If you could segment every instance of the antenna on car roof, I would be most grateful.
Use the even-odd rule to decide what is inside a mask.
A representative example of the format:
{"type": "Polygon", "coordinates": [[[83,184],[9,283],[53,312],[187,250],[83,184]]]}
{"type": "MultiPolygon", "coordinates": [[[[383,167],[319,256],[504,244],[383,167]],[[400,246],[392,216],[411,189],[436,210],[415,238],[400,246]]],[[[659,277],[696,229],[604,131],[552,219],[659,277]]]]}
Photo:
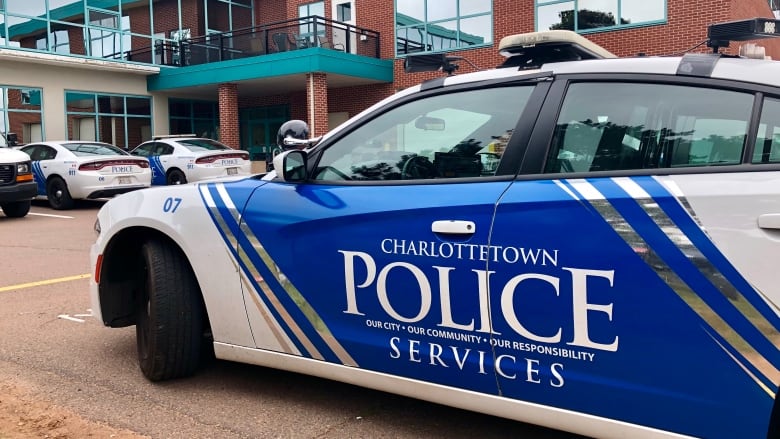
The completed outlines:
{"type": "Polygon", "coordinates": [[[456,61],[464,61],[477,70],[482,70],[466,58],[461,57],[451,56],[442,53],[428,54],[410,55],[405,58],[404,63],[404,71],[407,73],[412,73],[432,71],[444,71],[448,76],[452,76],[459,67],[459,65],[454,63],[456,61]]]}

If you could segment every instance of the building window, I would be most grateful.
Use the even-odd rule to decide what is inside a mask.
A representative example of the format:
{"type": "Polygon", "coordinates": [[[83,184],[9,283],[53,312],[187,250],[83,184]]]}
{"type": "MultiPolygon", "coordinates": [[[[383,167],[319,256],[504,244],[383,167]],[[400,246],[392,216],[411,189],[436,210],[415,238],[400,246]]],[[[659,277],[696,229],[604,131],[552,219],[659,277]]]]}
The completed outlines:
{"type": "Polygon", "coordinates": [[[336,20],[342,22],[348,22],[352,20],[352,3],[348,2],[342,3],[337,5],[336,10],[336,20]]]}
{"type": "Polygon", "coordinates": [[[666,22],[666,0],[536,0],[536,29],[540,31],[561,29],[582,32],[593,30],[602,30],[666,22]]]}
{"type": "Polygon", "coordinates": [[[124,149],[132,149],[143,141],[150,140],[152,132],[151,103],[151,98],[147,96],[141,96],[110,94],[100,94],[83,91],[67,91],[65,95],[66,103],[66,121],[68,133],[68,140],[83,140],[100,141],[112,144],[124,149]]]}
{"type": "Polygon", "coordinates": [[[169,122],[171,134],[194,134],[198,137],[209,138],[219,141],[218,130],[218,103],[210,101],[202,101],[178,99],[171,98],[169,101],[169,122]]]}
{"type": "Polygon", "coordinates": [[[40,38],[36,41],[36,48],[44,51],[48,50],[55,53],[68,54],[70,53],[70,44],[68,30],[54,30],[55,25],[52,23],[52,30],[48,33],[48,38],[44,37],[40,38]],[[46,47],[48,43],[49,47],[46,47]]]}
{"type": "Polygon", "coordinates": [[[492,2],[488,0],[398,0],[396,4],[396,49],[398,55],[421,52],[438,52],[492,44],[492,2]]]}
{"type": "Polygon", "coordinates": [[[325,17],[325,7],[324,2],[316,2],[312,3],[303,4],[298,7],[298,17],[316,16],[325,17]]]}
{"type": "Polygon", "coordinates": [[[251,2],[247,0],[204,0],[206,24],[206,34],[211,33],[229,32],[240,29],[252,27],[254,23],[252,17],[254,16],[251,2]]]}
{"type": "Polygon", "coordinates": [[[9,142],[16,145],[43,140],[42,115],[42,90],[38,88],[24,88],[9,86],[0,86],[0,146],[9,146],[9,142]]]}
{"type": "Polygon", "coordinates": [[[130,16],[121,16],[115,13],[104,11],[89,10],[90,21],[88,31],[90,47],[90,55],[94,57],[120,59],[125,58],[124,52],[129,52],[131,48],[130,23],[130,16]]]}

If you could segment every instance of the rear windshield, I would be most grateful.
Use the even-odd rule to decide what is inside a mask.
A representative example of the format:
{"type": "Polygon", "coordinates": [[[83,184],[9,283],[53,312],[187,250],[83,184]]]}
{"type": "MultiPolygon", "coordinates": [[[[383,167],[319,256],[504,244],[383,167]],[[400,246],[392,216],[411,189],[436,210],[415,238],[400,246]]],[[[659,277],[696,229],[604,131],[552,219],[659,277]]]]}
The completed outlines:
{"type": "Polygon", "coordinates": [[[62,145],[76,156],[111,155],[127,155],[128,153],[121,149],[113,145],[96,143],[66,143],[62,145]]]}
{"type": "Polygon", "coordinates": [[[220,150],[231,149],[225,145],[213,140],[209,139],[188,139],[186,140],[177,140],[178,143],[184,146],[188,149],[193,152],[205,151],[210,150],[220,150]]]}

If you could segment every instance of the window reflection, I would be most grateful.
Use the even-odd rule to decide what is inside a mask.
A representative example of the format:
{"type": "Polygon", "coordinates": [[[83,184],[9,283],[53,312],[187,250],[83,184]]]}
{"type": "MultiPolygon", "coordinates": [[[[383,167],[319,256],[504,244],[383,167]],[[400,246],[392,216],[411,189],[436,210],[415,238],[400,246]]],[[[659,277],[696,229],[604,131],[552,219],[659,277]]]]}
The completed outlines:
{"type": "Polygon", "coordinates": [[[538,7],[537,12],[537,30],[541,31],[557,29],[570,30],[574,30],[573,21],[569,21],[565,26],[562,19],[565,15],[565,12],[571,13],[574,9],[574,2],[568,2],[566,3],[554,4],[542,7],[538,7]]]}
{"type": "MultiPolygon", "coordinates": [[[[7,13],[0,13],[0,46],[25,48],[53,53],[76,55],[89,55],[102,58],[129,59],[127,53],[133,48],[150,48],[153,43],[150,38],[157,35],[168,37],[178,32],[179,6],[176,2],[148,0],[0,0],[0,10],[5,9],[7,13]],[[133,36],[130,35],[131,17],[133,22],[133,36]],[[159,28],[155,35],[155,26],[159,28]]],[[[228,6],[222,9],[226,12],[215,23],[229,23],[228,28],[244,28],[252,25],[252,0],[219,0],[211,3],[228,6]]],[[[155,62],[150,49],[143,55],[134,56],[134,61],[155,62]]],[[[207,0],[192,0],[204,6],[207,0]]],[[[195,31],[199,34],[205,33],[205,28],[195,31]]]]}
{"type": "Polygon", "coordinates": [[[548,1],[537,0],[537,15],[536,26],[539,31],[561,29],[579,31],[604,28],[610,28],[661,21],[665,19],[666,0],[575,0],[566,2],[552,3],[548,1]]]}
{"type": "Polygon", "coordinates": [[[66,93],[66,118],[68,126],[68,140],[98,140],[118,146],[129,150],[149,138],[151,131],[151,98],[143,96],[133,96],[101,94],[74,91],[66,93]]]}
{"type": "Polygon", "coordinates": [[[457,0],[436,0],[435,7],[429,7],[427,10],[427,21],[433,21],[451,19],[457,17],[457,0]]]}
{"type": "Polygon", "coordinates": [[[420,21],[421,22],[425,20],[425,2],[420,0],[397,0],[397,6],[396,13],[404,15],[412,20],[420,21]]]}
{"type": "Polygon", "coordinates": [[[641,0],[621,0],[621,17],[629,23],[636,23],[657,21],[664,20],[666,16],[665,10],[666,8],[666,2],[658,0],[653,1],[641,0]]]}
{"type": "Polygon", "coordinates": [[[776,163],[780,162],[780,101],[776,99],[766,99],[763,106],[761,116],[761,120],[754,150],[753,163],[776,163]]]}
{"type": "Polygon", "coordinates": [[[482,0],[459,0],[460,14],[461,16],[468,15],[485,13],[489,13],[491,7],[490,3],[482,0]]]}
{"type": "Polygon", "coordinates": [[[16,14],[34,17],[46,16],[46,5],[45,0],[6,0],[6,11],[10,14],[16,14]]]}
{"type": "Polygon", "coordinates": [[[473,45],[490,44],[492,40],[492,12],[490,0],[398,0],[396,10],[396,49],[399,55],[417,52],[434,52],[452,50],[473,45]]]}
{"type": "Polygon", "coordinates": [[[574,83],[568,90],[557,124],[545,172],[554,173],[587,172],[678,167],[726,165],[741,163],[753,98],[752,94],[671,85],[621,83],[574,83]],[[608,95],[612,98],[608,104],[601,98],[608,95]],[[721,102],[730,102],[729,106],[722,106],[721,102]]]}
{"type": "Polygon", "coordinates": [[[394,180],[481,177],[496,175],[499,163],[522,110],[534,87],[524,86],[463,91],[421,99],[390,110],[353,131],[324,151],[315,171],[315,179],[336,181],[351,180],[394,180]],[[501,99],[518,104],[510,112],[494,104],[501,99]]]}
{"type": "Polygon", "coordinates": [[[8,146],[6,139],[9,133],[15,134],[17,138],[17,145],[43,139],[42,122],[42,90],[38,88],[4,87],[0,87],[0,146],[8,146]]]}

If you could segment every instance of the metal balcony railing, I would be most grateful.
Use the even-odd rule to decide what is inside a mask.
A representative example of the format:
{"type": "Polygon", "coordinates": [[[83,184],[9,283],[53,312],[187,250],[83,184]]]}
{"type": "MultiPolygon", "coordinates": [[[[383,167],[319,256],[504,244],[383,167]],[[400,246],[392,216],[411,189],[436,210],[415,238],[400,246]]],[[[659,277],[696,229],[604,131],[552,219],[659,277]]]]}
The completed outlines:
{"type": "Polygon", "coordinates": [[[247,28],[195,37],[177,42],[158,43],[153,49],[149,47],[127,52],[123,58],[127,60],[172,66],[183,66],[196,65],[290,51],[316,47],[331,49],[353,54],[376,58],[380,57],[379,32],[331,20],[318,16],[309,16],[296,19],[273,23],[247,28]]]}

